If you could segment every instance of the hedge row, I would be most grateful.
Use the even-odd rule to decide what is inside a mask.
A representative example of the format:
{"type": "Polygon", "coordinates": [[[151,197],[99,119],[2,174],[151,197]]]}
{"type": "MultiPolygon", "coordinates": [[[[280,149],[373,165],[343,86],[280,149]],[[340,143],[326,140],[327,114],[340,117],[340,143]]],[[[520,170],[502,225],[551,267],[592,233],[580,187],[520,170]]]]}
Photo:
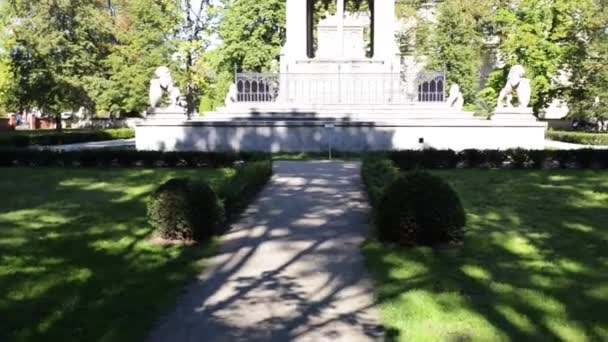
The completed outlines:
{"type": "Polygon", "coordinates": [[[408,170],[421,168],[436,169],[463,168],[533,168],[540,169],[563,168],[608,168],[608,150],[585,149],[581,150],[529,150],[516,149],[512,150],[466,150],[459,152],[448,150],[397,151],[387,153],[388,157],[402,170],[408,170]]]}
{"type": "Polygon", "coordinates": [[[123,150],[90,150],[76,151],[24,150],[14,149],[0,150],[0,166],[59,167],[108,167],[112,166],[129,167],[217,167],[232,166],[235,162],[240,161],[267,159],[267,155],[247,153],[222,153],[192,152],[166,152],[123,150]]]}
{"type": "Polygon", "coordinates": [[[123,128],[121,129],[89,130],[69,130],[57,131],[53,130],[43,131],[20,131],[8,132],[0,134],[0,146],[5,147],[26,147],[34,145],[56,145],[78,143],[99,141],[125,139],[135,138],[135,132],[133,129],[123,128]]]}
{"type": "Polygon", "coordinates": [[[564,142],[571,143],[586,145],[603,145],[608,146],[608,133],[598,133],[576,132],[554,131],[547,131],[546,137],[552,140],[564,142]]]}
{"type": "Polygon", "coordinates": [[[219,197],[223,200],[226,218],[229,219],[240,213],[267,182],[272,174],[272,160],[264,160],[244,163],[243,165],[236,168],[236,174],[222,188],[219,192],[219,197]]]}

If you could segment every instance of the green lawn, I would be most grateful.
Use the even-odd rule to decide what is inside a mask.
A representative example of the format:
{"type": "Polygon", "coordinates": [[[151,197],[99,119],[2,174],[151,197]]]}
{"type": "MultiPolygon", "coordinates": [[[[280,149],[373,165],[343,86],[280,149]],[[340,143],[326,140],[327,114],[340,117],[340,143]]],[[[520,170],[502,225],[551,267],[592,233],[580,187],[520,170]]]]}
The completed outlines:
{"type": "Polygon", "coordinates": [[[608,172],[590,171],[511,171],[456,170],[435,172],[447,179],[458,191],[469,214],[464,247],[438,250],[419,248],[402,250],[370,241],[364,248],[370,270],[377,280],[383,317],[390,336],[402,341],[469,341],[524,340],[608,341],[608,172]]]}
{"type": "Polygon", "coordinates": [[[151,230],[147,223],[145,206],[147,195],[162,182],[173,176],[189,176],[210,181],[214,187],[218,187],[234,174],[233,170],[95,169],[0,168],[0,186],[2,198],[0,211],[0,341],[140,341],[162,312],[170,308],[183,285],[201,268],[205,256],[215,249],[210,245],[190,247],[162,247],[146,242],[151,230]]]}

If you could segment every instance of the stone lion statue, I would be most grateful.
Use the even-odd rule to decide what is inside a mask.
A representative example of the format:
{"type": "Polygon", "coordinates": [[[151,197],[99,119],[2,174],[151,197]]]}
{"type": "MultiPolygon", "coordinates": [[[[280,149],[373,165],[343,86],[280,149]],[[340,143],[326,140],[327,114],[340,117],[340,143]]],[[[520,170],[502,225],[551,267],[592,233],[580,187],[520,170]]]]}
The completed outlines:
{"type": "Polygon", "coordinates": [[[530,80],[523,77],[525,74],[525,70],[523,66],[519,65],[515,65],[510,70],[507,79],[507,83],[500,93],[497,103],[497,107],[513,107],[513,92],[517,91],[520,108],[527,108],[529,105],[531,97],[531,87],[530,80]]]}
{"type": "Polygon", "coordinates": [[[155,78],[150,81],[150,92],[149,90],[150,104],[151,108],[157,108],[160,104],[164,92],[167,92],[169,97],[169,108],[183,108],[184,106],[183,99],[179,88],[174,85],[170,70],[165,65],[157,68],[154,74],[155,78]]]}
{"type": "Polygon", "coordinates": [[[451,85],[449,92],[449,96],[447,100],[448,105],[450,108],[454,108],[459,110],[463,110],[462,109],[464,105],[464,101],[463,94],[461,93],[459,84],[455,83],[451,85]]]}

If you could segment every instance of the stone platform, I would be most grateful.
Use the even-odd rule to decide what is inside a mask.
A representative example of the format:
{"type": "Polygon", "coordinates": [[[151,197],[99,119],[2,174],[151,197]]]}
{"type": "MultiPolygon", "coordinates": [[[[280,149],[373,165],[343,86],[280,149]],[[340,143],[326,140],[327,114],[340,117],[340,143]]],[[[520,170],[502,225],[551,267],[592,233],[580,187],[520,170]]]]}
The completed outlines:
{"type": "Polygon", "coordinates": [[[347,105],[300,106],[292,108],[288,105],[268,104],[241,104],[206,114],[205,119],[147,120],[136,128],[137,141],[136,146],[140,150],[191,151],[249,151],[272,152],[323,152],[330,149],[353,152],[429,148],[458,150],[467,149],[507,149],[512,148],[543,149],[546,124],[532,119],[516,115],[489,120],[476,117],[469,113],[447,108],[445,104],[387,105],[376,106],[368,105],[355,106],[347,105]]]}

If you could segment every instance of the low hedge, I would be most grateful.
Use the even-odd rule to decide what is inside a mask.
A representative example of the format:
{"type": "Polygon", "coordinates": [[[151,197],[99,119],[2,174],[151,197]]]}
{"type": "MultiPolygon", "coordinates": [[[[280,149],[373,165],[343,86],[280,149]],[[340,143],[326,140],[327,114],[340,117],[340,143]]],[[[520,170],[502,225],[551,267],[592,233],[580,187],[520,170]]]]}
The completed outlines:
{"type": "Polygon", "coordinates": [[[120,129],[90,130],[66,130],[58,131],[54,130],[36,131],[15,131],[0,134],[0,147],[26,147],[34,145],[55,145],[79,143],[99,141],[109,140],[128,139],[136,137],[134,129],[122,128],[120,129]]]}
{"type": "Polygon", "coordinates": [[[600,133],[578,132],[554,131],[548,131],[546,135],[547,138],[552,140],[564,142],[571,143],[586,145],[603,145],[608,146],[608,133],[600,133]]]}
{"type": "Polygon", "coordinates": [[[210,238],[214,235],[223,232],[219,229],[223,223],[233,218],[241,212],[265,185],[272,175],[272,164],[270,160],[245,163],[237,166],[236,173],[229,181],[223,184],[221,188],[214,190],[206,184],[196,182],[183,178],[172,179],[160,186],[150,197],[148,204],[148,219],[150,223],[162,237],[169,239],[202,241],[210,238]]]}
{"type": "Polygon", "coordinates": [[[104,149],[96,150],[68,151],[35,150],[30,149],[0,149],[0,166],[59,167],[110,167],[114,166],[127,167],[218,167],[231,166],[239,160],[247,161],[264,159],[268,159],[268,155],[248,153],[192,152],[166,152],[123,150],[108,150],[104,149]]]}
{"type": "Polygon", "coordinates": [[[431,169],[470,168],[534,168],[538,169],[553,168],[608,168],[608,150],[585,149],[581,150],[532,150],[515,149],[511,150],[466,150],[459,152],[448,150],[441,150],[399,151],[389,152],[388,156],[400,170],[409,170],[422,168],[431,169]]]}
{"type": "Polygon", "coordinates": [[[226,211],[226,218],[231,219],[244,209],[252,198],[257,194],[270,178],[272,174],[272,162],[269,160],[246,162],[242,166],[237,166],[236,173],[226,185],[221,189],[220,196],[223,200],[226,211]]]}

